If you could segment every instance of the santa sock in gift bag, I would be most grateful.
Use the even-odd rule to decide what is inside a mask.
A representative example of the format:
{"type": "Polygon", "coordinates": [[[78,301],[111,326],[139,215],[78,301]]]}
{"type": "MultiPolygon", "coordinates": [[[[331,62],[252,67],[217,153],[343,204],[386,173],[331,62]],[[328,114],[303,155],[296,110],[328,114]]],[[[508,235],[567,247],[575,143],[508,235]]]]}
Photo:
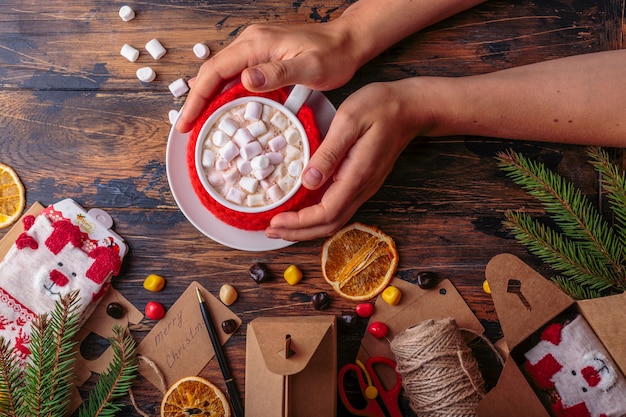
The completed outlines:
{"type": "Polygon", "coordinates": [[[121,260],[118,246],[100,246],[94,243],[86,233],[68,219],[51,220],[43,214],[36,217],[30,215],[23,218],[24,232],[20,234],[0,264],[0,335],[10,342],[21,359],[26,359],[30,353],[30,323],[36,316],[53,311],[57,301],[66,294],[77,290],[80,294],[77,309],[83,323],[109,287],[111,277],[118,274],[121,266],[121,260]]]}
{"type": "Polygon", "coordinates": [[[525,369],[536,387],[547,394],[551,401],[551,412],[558,417],[618,417],[626,415],[626,380],[623,375],[589,325],[581,315],[577,315],[573,320],[565,323],[553,323],[546,327],[541,334],[540,341],[525,354],[526,360],[525,369]]]}

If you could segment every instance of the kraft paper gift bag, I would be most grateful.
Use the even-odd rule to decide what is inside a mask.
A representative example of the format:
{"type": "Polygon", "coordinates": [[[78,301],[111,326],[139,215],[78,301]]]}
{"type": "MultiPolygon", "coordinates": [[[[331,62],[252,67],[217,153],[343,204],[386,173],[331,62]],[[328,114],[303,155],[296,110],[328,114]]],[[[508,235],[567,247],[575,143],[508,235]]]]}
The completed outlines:
{"type": "Polygon", "coordinates": [[[247,326],[245,416],[271,417],[294,416],[303,417],[336,416],[337,402],[337,341],[336,320],[335,316],[298,316],[294,317],[262,317],[254,320],[247,326]]]}

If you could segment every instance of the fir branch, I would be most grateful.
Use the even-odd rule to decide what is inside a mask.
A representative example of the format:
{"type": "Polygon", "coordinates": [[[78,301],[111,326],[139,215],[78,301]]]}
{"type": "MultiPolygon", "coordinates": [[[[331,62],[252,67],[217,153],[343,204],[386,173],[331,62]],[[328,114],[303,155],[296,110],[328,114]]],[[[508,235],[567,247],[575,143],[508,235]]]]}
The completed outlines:
{"type": "Polygon", "coordinates": [[[550,279],[557,284],[567,295],[574,299],[584,299],[599,298],[605,294],[601,291],[596,290],[588,287],[583,283],[574,282],[565,277],[561,276],[556,276],[550,279]]]}
{"type": "Polygon", "coordinates": [[[597,265],[605,281],[610,283],[622,292],[626,287],[624,280],[624,268],[622,264],[622,247],[619,240],[611,228],[585,196],[570,183],[565,181],[562,177],[549,170],[542,164],[531,161],[513,151],[505,153],[500,153],[497,158],[501,169],[516,183],[541,202],[546,210],[560,228],[564,235],[581,246],[583,257],[591,259],[588,263],[597,265]]]}
{"type": "Polygon", "coordinates": [[[19,358],[13,354],[13,350],[9,342],[0,336],[0,416],[5,417],[13,417],[17,416],[17,410],[21,408],[23,397],[16,395],[16,389],[20,384],[23,370],[19,358]]]}
{"type": "Polygon", "coordinates": [[[114,416],[121,408],[119,404],[113,400],[126,395],[129,391],[136,374],[138,366],[136,362],[135,351],[136,345],[130,333],[124,329],[116,325],[113,330],[115,335],[109,339],[114,354],[113,359],[106,372],[100,375],[100,377],[94,388],[90,393],[87,405],[83,404],[79,410],[79,417],[107,417],[114,416]]]}

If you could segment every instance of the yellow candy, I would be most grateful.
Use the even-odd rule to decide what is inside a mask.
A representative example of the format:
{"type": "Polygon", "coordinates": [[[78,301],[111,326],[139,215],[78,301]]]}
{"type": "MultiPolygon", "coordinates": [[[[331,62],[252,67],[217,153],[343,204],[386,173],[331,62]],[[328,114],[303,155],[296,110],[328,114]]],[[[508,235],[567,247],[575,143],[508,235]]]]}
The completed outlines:
{"type": "Polygon", "coordinates": [[[144,281],[143,285],[146,290],[153,292],[157,292],[162,290],[165,284],[165,279],[161,276],[154,274],[149,274],[144,281]]]}
{"type": "Polygon", "coordinates": [[[483,291],[488,294],[491,294],[491,291],[487,280],[485,280],[482,285],[483,287],[483,291]]]}
{"type": "Polygon", "coordinates": [[[394,286],[389,285],[383,292],[382,295],[383,300],[389,304],[393,306],[397,305],[400,301],[402,296],[401,290],[394,286]]]}
{"type": "Polygon", "coordinates": [[[302,273],[300,269],[295,265],[290,265],[284,272],[284,279],[286,280],[288,284],[293,285],[297,284],[302,278],[302,273]]]}
{"type": "Polygon", "coordinates": [[[224,284],[220,289],[219,295],[220,299],[225,305],[229,306],[233,304],[237,300],[238,296],[238,292],[233,286],[228,284],[224,284]]]}

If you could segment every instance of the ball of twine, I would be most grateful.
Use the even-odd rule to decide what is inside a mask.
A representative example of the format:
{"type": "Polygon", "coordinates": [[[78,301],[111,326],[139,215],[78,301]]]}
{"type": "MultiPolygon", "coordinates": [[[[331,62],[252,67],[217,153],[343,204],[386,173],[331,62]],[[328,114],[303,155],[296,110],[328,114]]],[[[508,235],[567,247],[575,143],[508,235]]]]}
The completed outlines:
{"type": "Polygon", "coordinates": [[[408,329],[395,337],[391,343],[391,349],[395,356],[397,365],[396,371],[402,376],[404,390],[410,401],[411,408],[421,417],[467,417],[476,415],[475,408],[485,393],[484,382],[476,360],[463,338],[454,319],[449,318],[436,321],[428,320],[408,329]]]}

